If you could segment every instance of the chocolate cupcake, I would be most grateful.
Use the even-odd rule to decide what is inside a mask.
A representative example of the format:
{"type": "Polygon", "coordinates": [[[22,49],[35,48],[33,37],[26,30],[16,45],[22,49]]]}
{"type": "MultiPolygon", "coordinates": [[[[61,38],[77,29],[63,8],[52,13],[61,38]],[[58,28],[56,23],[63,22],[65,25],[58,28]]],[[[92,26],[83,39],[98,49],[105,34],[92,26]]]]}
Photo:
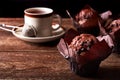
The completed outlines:
{"type": "Polygon", "coordinates": [[[106,27],[106,32],[110,34],[112,38],[114,43],[114,47],[113,52],[118,53],[120,54],[120,19],[116,19],[112,21],[108,27],[106,27]]]}
{"type": "Polygon", "coordinates": [[[71,30],[67,32],[64,38],[62,38],[57,46],[58,49],[61,54],[70,62],[70,66],[71,70],[77,74],[77,75],[82,76],[95,76],[98,71],[100,63],[105,59],[111,54],[111,49],[108,45],[105,40],[99,41],[94,35],[90,34],[82,33],[84,34],[79,34],[79,35],[77,34],[78,32],[74,30],[72,28],[71,30]],[[76,35],[74,34],[76,32],[76,35]],[[69,35],[67,34],[68,32],[69,34],[69,35]],[[69,37],[72,36],[71,38],[69,37]],[[73,33],[71,32],[75,32],[73,33]],[[69,39],[71,40],[68,40],[69,39]]]}
{"type": "Polygon", "coordinates": [[[82,10],[75,15],[75,21],[73,21],[74,23],[75,29],[76,27],[79,33],[84,33],[93,34],[94,36],[98,36],[100,31],[99,29],[99,25],[98,22],[102,22],[102,20],[98,13],[93,9],[89,6],[87,4],[82,10]]]}

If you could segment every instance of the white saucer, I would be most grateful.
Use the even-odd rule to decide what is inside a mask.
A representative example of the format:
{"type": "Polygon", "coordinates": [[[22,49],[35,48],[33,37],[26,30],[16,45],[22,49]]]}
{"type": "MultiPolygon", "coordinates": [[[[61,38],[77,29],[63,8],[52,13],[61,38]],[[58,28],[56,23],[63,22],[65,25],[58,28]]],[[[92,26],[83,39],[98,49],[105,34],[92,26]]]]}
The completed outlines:
{"type": "Polygon", "coordinates": [[[22,27],[19,28],[14,28],[12,31],[13,35],[22,40],[29,42],[40,43],[52,41],[58,39],[63,35],[65,34],[65,32],[63,28],[59,28],[58,30],[52,32],[54,33],[50,36],[46,37],[28,37],[24,36],[20,33],[22,33],[22,27]]]}

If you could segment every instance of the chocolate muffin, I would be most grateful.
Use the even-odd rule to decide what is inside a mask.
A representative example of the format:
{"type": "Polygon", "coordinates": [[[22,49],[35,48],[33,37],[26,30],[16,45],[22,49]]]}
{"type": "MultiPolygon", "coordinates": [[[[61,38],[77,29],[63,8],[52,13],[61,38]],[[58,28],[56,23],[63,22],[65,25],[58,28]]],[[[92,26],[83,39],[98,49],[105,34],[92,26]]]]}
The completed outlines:
{"type": "Polygon", "coordinates": [[[74,52],[70,55],[73,55],[70,57],[72,57],[70,65],[72,71],[79,75],[84,76],[91,76],[92,74],[92,76],[96,74],[100,63],[102,61],[94,61],[96,62],[92,61],[86,63],[83,58],[82,56],[86,55],[86,51],[89,51],[92,45],[98,42],[98,41],[93,35],[89,34],[81,34],[79,35],[74,38],[73,39],[70,45],[69,44],[69,49],[70,49],[74,52]],[[73,56],[74,54],[74,58],[73,56]]]}
{"type": "Polygon", "coordinates": [[[70,66],[71,64],[71,70],[75,72],[77,74],[83,76],[95,76],[98,71],[99,67],[99,65],[103,59],[104,60],[109,54],[110,56],[111,51],[108,45],[104,40],[100,42],[98,41],[96,37],[90,34],[81,34],[78,36],[74,37],[70,45],[69,44],[69,48],[71,60],[70,66]],[[102,46],[104,46],[104,50],[103,48],[102,46]]]}
{"type": "Polygon", "coordinates": [[[80,76],[95,76],[97,74],[99,67],[99,66],[101,62],[102,61],[108,57],[111,53],[111,49],[108,45],[105,40],[103,40],[99,41],[94,35],[90,34],[83,33],[78,35],[78,32],[72,29],[70,29],[67,33],[66,31],[67,36],[66,34],[65,37],[61,39],[58,45],[57,46],[58,49],[60,53],[61,54],[65,57],[64,58],[68,60],[70,64],[70,69],[76,74],[80,76]]]}
{"type": "Polygon", "coordinates": [[[114,47],[113,52],[118,53],[120,54],[120,18],[118,19],[113,20],[110,24],[106,29],[106,31],[110,34],[112,38],[114,43],[114,47]]]}
{"type": "Polygon", "coordinates": [[[74,25],[77,29],[79,33],[84,33],[93,34],[94,36],[98,36],[100,31],[99,28],[98,20],[100,22],[102,22],[102,20],[98,13],[93,9],[89,6],[88,5],[86,6],[79,12],[75,15],[75,21],[73,21],[74,23],[74,25]]]}

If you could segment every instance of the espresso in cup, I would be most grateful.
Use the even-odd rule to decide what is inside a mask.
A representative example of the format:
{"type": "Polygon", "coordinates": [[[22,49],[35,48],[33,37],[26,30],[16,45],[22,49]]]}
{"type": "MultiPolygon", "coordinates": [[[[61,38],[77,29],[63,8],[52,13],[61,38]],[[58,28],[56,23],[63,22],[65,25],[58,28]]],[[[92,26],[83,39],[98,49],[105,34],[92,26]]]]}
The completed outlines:
{"type": "Polygon", "coordinates": [[[29,8],[24,10],[24,24],[22,32],[22,35],[32,37],[45,37],[50,36],[52,35],[52,31],[55,29],[52,28],[52,24],[54,17],[52,16],[56,16],[59,22],[60,23],[58,23],[60,28],[61,24],[61,17],[57,14],[53,14],[53,9],[44,7],[32,7],[34,8],[29,8]]]}

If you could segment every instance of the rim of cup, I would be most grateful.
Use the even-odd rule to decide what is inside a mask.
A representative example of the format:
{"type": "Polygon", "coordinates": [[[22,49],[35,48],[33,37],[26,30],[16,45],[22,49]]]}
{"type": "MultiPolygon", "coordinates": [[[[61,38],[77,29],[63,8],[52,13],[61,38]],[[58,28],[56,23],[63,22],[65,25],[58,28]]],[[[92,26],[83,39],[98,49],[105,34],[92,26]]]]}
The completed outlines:
{"type": "Polygon", "coordinates": [[[24,13],[28,15],[44,15],[53,13],[53,9],[46,7],[31,7],[33,8],[28,8],[24,10],[24,13]]]}

